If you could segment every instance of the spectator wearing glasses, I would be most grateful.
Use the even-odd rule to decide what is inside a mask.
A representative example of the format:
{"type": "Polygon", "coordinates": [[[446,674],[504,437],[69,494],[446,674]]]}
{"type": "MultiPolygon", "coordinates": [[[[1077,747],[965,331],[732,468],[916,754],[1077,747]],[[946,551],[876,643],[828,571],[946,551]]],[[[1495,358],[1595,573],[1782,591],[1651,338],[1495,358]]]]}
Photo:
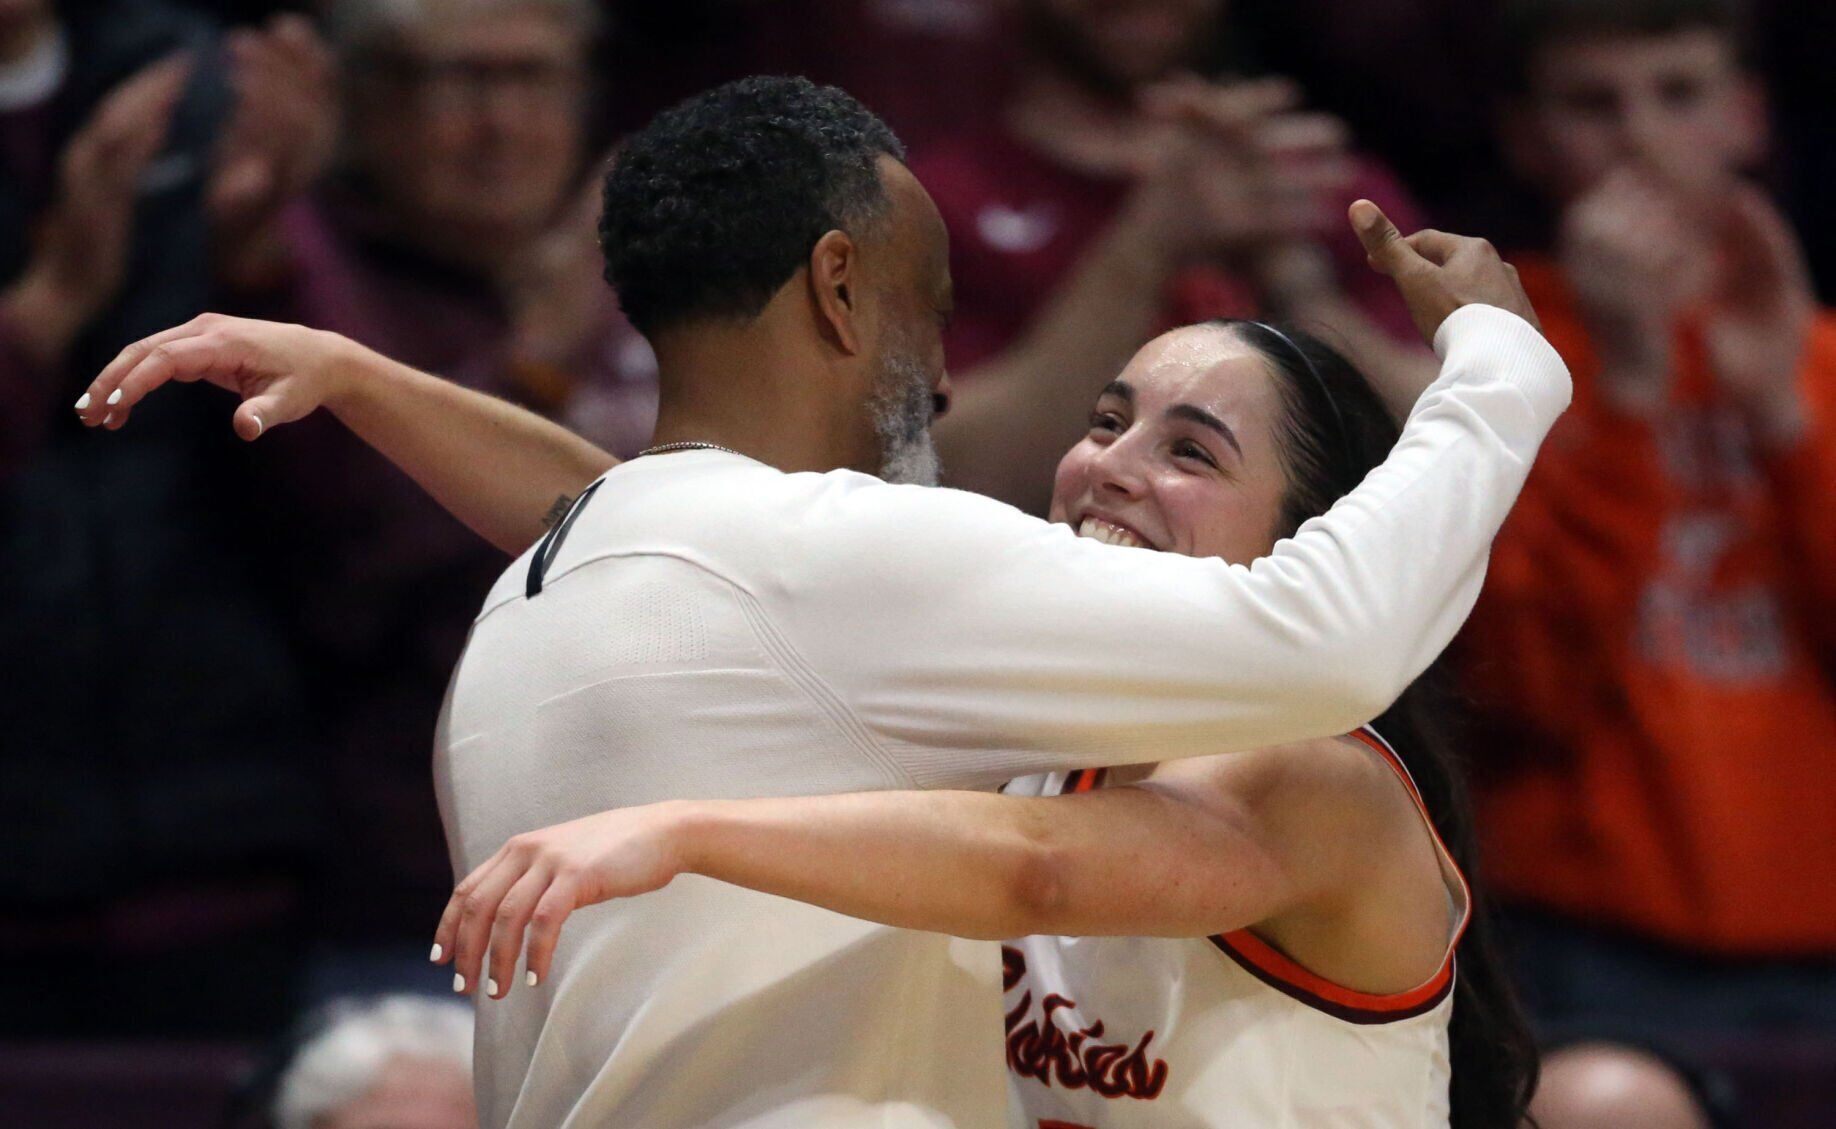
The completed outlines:
{"type": "MultiPolygon", "coordinates": [[[[598,275],[596,180],[586,148],[587,57],[597,19],[587,0],[341,0],[326,11],[331,44],[269,55],[261,72],[277,106],[292,107],[302,148],[318,153],[324,176],[308,191],[268,199],[220,256],[222,276],[241,310],[337,332],[449,379],[526,404],[625,455],[643,445],[655,411],[654,358],[617,312],[615,297],[598,275]]],[[[499,555],[426,500],[414,485],[332,425],[271,436],[282,495],[303,514],[293,561],[304,650],[330,747],[331,794],[343,849],[331,868],[325,904],[365,910],[335,916],[362,926],[327,939],[341,956],[324,963],[311,993],[378,989],[428,976],[420,945],[395,960],[389,939],[419,938],[451,888],[429,777],[428,736],[478,598],[504,565],[499,555]]]]}

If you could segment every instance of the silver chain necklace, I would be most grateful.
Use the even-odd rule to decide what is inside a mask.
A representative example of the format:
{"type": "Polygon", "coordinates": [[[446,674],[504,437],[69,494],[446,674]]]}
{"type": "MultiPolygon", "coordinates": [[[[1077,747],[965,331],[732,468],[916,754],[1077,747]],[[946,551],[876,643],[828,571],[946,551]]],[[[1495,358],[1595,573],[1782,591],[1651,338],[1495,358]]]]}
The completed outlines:
{"type": "Polygon", "coordinates": [[[634,457],[688,450],[704,449],[713,450],[744,457],[741,453],[730,448],[711,443],[696,441],[683,441],[662,444],[650,447],[640,451],[634,457]]]}

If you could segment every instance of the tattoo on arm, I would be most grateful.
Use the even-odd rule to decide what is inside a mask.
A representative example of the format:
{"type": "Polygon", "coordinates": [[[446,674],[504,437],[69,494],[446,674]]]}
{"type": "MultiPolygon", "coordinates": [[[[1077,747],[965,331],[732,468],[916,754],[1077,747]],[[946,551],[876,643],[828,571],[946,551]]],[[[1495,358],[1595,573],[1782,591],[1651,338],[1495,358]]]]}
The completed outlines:
{"type": "Polygon", "coordinates": [[[554,502],[544,514],[542,518],[542,524],[545,529],[550,529],[565,516],[576,499],[563,493],[554,502]]]}

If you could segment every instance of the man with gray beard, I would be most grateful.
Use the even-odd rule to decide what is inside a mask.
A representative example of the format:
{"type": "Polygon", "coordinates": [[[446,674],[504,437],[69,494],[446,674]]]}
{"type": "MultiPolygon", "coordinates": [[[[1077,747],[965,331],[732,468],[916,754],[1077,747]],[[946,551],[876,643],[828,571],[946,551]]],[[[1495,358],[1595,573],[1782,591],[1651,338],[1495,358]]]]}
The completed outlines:
{"type": "MultiPolygon", "coordinates": [[[[659,356],[661,405],[653,447],[624,464],[532,416],[301,327],[206,317],[133,346],[93,382],[80,407],[86,423],[118,429],[148,391],[169,379],[209,379],[242,395],[234,423],[245,439],[325,405],[485,536],[519,556],[486,599],[452,682],[437,737],[438,792],[456,872],[468,873],[521,833],[611,808],[666,801],[927,787],[983,788],[1026,773],[1215,754],[1347,731],[1382,711],[1445,645],[1475,599],[1487,547],[1568,392],[1567,372],[1537,332],[1511,272],[1482,243],[1429,232],[1406,241],[1368,204],[1359,231],[1444,355],[1443,375],[1422,396],[1392,457],[1335,507],[1251,568],[1094,542],[983,497],[873,478],[930,480],[937,467],[924,424],[950,400],[940,337],[952,298],[943,223],[884,125],[844,93],[794,79],[746,79],[690,99],[630,139],[608,178],[600,230],[610,283],[659,356]],[[544,536],[537,512],[558,493],[570,497],[544,536]]],[[[480,1119],[487,1126],[994,1126],[1006,1119],[997,945],[889,928],[689,876],[654,896],[578,910],[544,980],[508,961],[479,968],[492,903],[508,925],[544,917],[525,886],[480,889],[462,917],[457,991],[477,993],[480,1119]]],[[[560,890],[575,876],[529,872],[560,890]]]]}
{"type": "Polygon", "coordinates": [[[941,479],[941,462],[930,428],[936,413],[932,377],[919,362],[900,352],[892,352],[884,359],[882,372],[876,381],[871,406],[875,432],[881,444],[882,458],[879,477],[890,484],[936,485],[941,479]]]}

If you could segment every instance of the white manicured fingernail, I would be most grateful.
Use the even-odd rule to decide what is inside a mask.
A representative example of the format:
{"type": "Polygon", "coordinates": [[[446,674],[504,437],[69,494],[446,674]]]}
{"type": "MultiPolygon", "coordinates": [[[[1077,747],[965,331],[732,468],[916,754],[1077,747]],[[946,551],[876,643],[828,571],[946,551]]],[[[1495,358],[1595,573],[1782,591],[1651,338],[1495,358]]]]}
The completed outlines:
{"type": "Polygon", "coordinates": [[[443,956],[443,946],[437,942],[432,945],[429,958],[430,962],[438,962],[443,956]]]}
{"type": "Polygon", "coordinates": [[[494,997],[499,994],[499,987],[495,979],[488,977],[486,982],[487,994],[494,997]]]}
{"type": "Polygon", "coordinates": [[[120,403],[123,396],[122,390],[118,388],[109,395],[105,402],[106,406],[114,406],[120,403]]]}
{"type": "Polygon", "coordinates": [[[528,970],[525,977],[526,985],[532,988],[538,986],[539,980],[538,974],[533,970],[528,970]]]}
{"type": "Polygon", "coordinates": [[[80,411],[86,410],[90,405],[92,401],[92,396],[86,392],[75,402],[75,410],[80,411]]]}
{"type": "Polygon", "coordinates": [[[264,428],[263,422],[260,416],[255,413],[251,413],[251,417],[257,429],[257,438],[261,434],[264,428]]]}
{"type": "Polygon", "coordinates": [[[462,994],[465,990],[465,980],[463,974],[455,973],[453,979],[453,990],[462,994]]]}
{"type": "Polygon", "coordinates": [[[101,423],[105,426],[111,422],[112,422],[112,412],[110,413],[106,413],[101,423]]]}

